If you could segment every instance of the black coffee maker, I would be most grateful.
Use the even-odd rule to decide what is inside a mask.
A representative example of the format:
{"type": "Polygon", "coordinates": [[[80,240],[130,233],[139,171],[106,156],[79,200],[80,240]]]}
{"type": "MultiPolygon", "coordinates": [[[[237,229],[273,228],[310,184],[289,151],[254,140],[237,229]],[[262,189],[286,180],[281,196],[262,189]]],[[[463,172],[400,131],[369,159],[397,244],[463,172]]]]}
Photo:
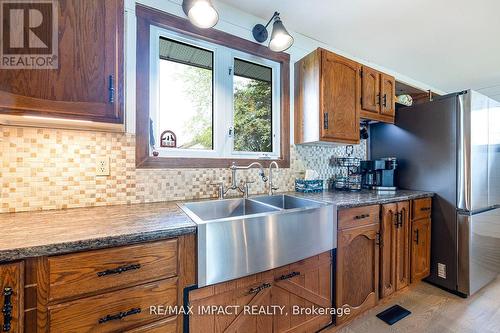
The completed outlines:
{"type": "Polygon", "coordinates": [[[371,189],[379,191],[396,191],[395,180],[395,171],[397,166],[397,162],[396,158],[389,157],[380,159],[372,160],[361,161],[360,166],[362,177],[362,187],[367,189],[371,189]]]}

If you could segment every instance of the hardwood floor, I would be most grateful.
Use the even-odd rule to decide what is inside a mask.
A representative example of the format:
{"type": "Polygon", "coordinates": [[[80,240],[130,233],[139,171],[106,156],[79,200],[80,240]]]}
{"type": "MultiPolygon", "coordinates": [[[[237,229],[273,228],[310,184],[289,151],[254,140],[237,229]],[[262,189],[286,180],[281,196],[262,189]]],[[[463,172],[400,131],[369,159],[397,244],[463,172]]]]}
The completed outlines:
{"type": "Polygon", "coordinates": [[[449,293],[424,282],[420,283],[405,290],[369,311],[345,326],[338,329],[327,329],[322,333],[379,333],[394,332],[457,333],[491,333],[500,332],[500,276],[498,278],[471,298],[464,299],[449,293]],[[399,304],[413,313],[392,326],[386,324],[377,318],[376,314],[395,304],[399,304]]]}

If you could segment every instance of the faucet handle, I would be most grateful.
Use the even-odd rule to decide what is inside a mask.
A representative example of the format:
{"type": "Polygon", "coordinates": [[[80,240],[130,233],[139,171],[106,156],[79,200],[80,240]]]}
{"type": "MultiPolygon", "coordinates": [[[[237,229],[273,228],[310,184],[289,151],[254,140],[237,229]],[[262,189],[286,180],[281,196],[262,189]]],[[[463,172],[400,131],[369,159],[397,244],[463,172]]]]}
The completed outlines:
{"type": "Polygon", "coordinates": [[[218,199],[224,199],[225,191],[225,189],[224,182],[220,181],[221,182],[210,183],[210,185],[217,186],[218,186],[218,199]]]}
{"type": "Polygon", "coordinates": [[[249,194],[249,184],[255,183],[255,181],[250,181],[246,180],[244,183],[244,198],[248,198],[249,194]]]}

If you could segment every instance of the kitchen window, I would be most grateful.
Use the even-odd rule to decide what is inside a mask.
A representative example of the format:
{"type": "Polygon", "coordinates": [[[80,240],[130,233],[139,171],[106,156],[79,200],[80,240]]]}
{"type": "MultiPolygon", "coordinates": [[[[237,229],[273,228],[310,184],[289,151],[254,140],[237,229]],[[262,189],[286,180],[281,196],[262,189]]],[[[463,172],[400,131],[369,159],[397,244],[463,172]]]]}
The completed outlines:
{"type": "Polygon", "coordinates": [[[280,132],[281,103],[280,98],[280,63],[217,44],[211,43],[152,25],[150,32],[150,122],[149,155],[155,157],[185,158],[278,159],[281,153],[280,132]]]}

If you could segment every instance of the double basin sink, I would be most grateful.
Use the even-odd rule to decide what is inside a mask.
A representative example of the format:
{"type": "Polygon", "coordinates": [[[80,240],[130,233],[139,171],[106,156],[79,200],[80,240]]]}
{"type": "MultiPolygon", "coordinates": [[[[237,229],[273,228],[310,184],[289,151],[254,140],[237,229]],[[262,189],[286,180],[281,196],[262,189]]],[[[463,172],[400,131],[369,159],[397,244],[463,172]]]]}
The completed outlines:
{"type": "Polygon", "coordinates": [[[335,205],[289,195],[274,195],[270,196],[260,196],[247,199],[242,198],[185,203],[178,205],[198,226],[198,286],[202,287],[283,266],[321,253],[336,248],[337,231],[336,210],[335,205]]]}

